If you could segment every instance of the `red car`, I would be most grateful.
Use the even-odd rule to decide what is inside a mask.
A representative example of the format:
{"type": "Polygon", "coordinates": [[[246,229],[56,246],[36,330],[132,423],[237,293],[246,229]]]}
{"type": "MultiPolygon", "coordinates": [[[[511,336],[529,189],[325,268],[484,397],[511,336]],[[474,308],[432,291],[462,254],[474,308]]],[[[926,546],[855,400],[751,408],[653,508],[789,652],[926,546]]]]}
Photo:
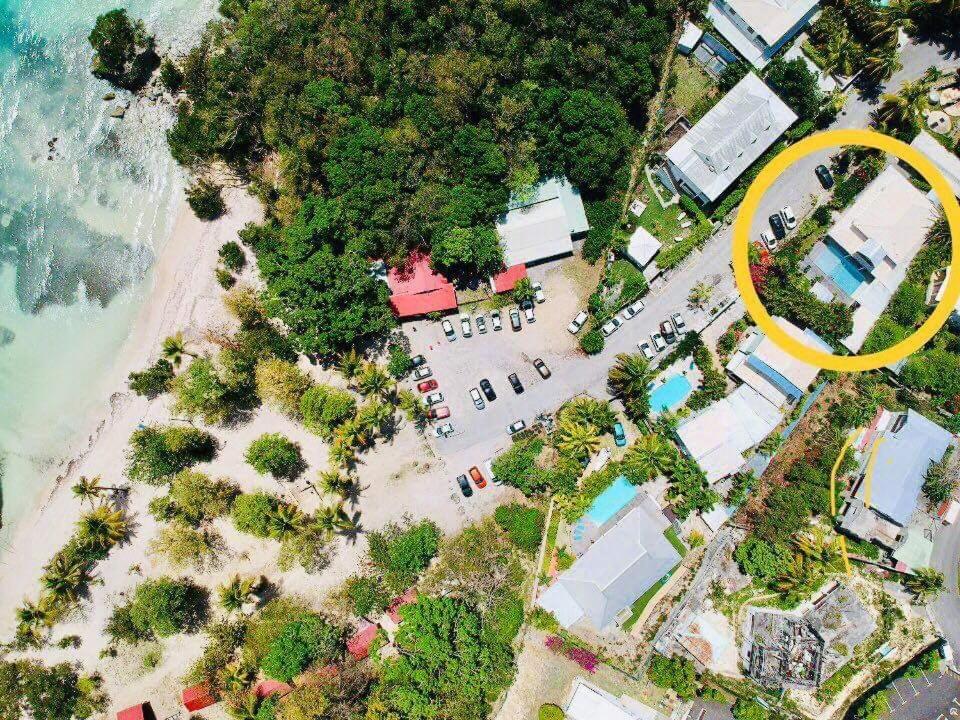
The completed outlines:
{"type": "Polygon", "coordinates": [[[468,471],[471,478],[475,484],[479,488],[483,488],[486,486],[486,482],[483,476],[479,470],[477,466],[473,466],[468,471]]]}
{"type": "Polygon", "coordinates": [[[432,407],[427,412],[428,418],[433,419],[439,419],[448,418],[451,414],[448,406],[432,407]]]}
{"type": "Polygon", "coordinates": [[[425,393],[434,390],[438,389],[438,383],[436,379],[430,379],[422,382],[418,383],[417,388],[421,393],[425,393]]]}

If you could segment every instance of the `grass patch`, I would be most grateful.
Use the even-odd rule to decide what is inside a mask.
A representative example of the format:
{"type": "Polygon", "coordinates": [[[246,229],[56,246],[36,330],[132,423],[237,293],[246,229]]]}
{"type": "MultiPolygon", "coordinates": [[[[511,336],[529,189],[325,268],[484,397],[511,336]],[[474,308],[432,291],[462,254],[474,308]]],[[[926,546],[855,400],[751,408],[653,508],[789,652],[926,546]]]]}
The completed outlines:
{"type": "Polygon", "coordinates": [[[687,552],[687,548],[680,539],[673,527],[669,527],[664,533],[665,536],[670,543],[677,551],[681,557],[685,557],[687,552]]]}
{"type": "Polygon", "coordinates": [[[717,89],[712,79],[695,63],[686,57],[677,54],[672,68],[674,83],[670,93],[669,103],[676,109],[677,113],[686,117],[692,123],[704,115],[716,101],[717,89]]]}
{"type": "Polygon", "coordinates": [[[652,586],[631,605],[631,615],[623,625],[624,630],[629,632],[636,623],[649,603],[653,598],[666,584],[676,571],[675,566],[667,575],[652,586]]]}
{"type": "Polygon", "coordinates": [[[561,520],[560,513],[555,511],[552,515],[550,524],[547,530],[547,536],[546,543],[541,570],[541,574],[546,575],[549,570],[561,520]]]}
{"type": "Polygon", "coordinates": [[[647,198],[647,206],[636,223],[644,228],[666,245],[668,243],[672,243],[674,238],[681,234],[679,215],[680,210],[678,205],[671,205],[665,208],[661,206],[653,189],[645,173],[642,179],[644,187],[644,193],[647,198]]]}

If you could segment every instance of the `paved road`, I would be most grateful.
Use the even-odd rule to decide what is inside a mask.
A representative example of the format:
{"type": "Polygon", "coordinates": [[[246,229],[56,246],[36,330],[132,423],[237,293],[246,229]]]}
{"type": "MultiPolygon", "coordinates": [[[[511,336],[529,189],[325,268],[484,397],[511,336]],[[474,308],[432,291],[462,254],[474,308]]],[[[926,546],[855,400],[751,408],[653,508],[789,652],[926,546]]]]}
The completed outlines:
{"type": "Polygon", "coordinates": [[[960,715],[960,701],[957,696],[960,691],[960,679],[952,672],[924,673],[920,678],[901,678],[890,684],[888,694],[890,712],[884,717],[897,720],[942,720],[960,715]]]}
{"type": "Polygon", "coordinates": [[[932,566],[943,573],[946,579],[946,589],[929,607],[930,613],[939,626],[943,635],[953,650],[955,657],[960,657],[960,594],[958,594],[958,562],[960,562],[960,522],[949,526],[941,527],[935,536],[931,562],[932,566]]]}

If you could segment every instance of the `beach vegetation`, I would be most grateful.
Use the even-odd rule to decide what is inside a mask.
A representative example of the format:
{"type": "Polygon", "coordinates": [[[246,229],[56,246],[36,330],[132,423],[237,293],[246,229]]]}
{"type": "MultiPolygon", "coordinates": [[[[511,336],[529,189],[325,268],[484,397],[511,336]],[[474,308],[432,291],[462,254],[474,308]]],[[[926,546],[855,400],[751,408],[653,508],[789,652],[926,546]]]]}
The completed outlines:
{"type": "Polygon", "coordinates": [[[182,71],[174,61],[168,57],[163,59],[160,66],[159,80],[162,86],[170,93],[174,95],[178,94],[183,87],[184,75],[182,71]]]}
{"type": "Polygon", "coordinates": [[[267,676],[284,682],[289,681],[314,664],[333,662],[339,658],[343,650],[343,630],[329,623],[324,617],[314,614],[307,614],[285,624],[277,636],[270,644],[269,649],[262,662],[261,667],[267,676]]]}
{"type": "Polygon", "coordinates": [[[250,285],[242,282],[223,295],[223,304],[228,313],[239,321],[244,328],[255,328],[268,323],[266,311],[256,290],[250,285]]]}
{"type": "Polygon", "coordinates": [[[350,610],[355,616],[363,618],[375,618],[382,614],[389,606],[391,598],[379,578],[372,576],[354,575],[347,579],[344,585],[343,592],[350,610]]]}
{"type": "Polygon", "coordinates": [[[96,556],[105,555],[115,546],[127,540],[130,532],[130,524],[125,512],[112,504],[103,503],[81,515],[77,525],[76,539],[82,547],[96,556]]]}
{"type": "Polygon", "coordinates": [[[262,538],[270,537],[270,528],[269,519],[281,501],[275,496],[261,492],[251,494],[245,493],[236,498],[231,513],[232,521],[237,530],[262,538]]]}
{"type": "Polygon", "coordinates": [[[156,397],[168,391],[170,381],[175,377],[174,368],[170,361],[159,357],[153,364],[141,371],[132,371],[128,377],[128,385],[132,391],[139,395],[151,398],[156,397]]]}
{"type": "Polygon", "coordinates": [[[162,358],[168,361],[175,367],[179,367],[182,361],[184,356],[196,357],[196,354],[186,349],[186,342],[182,332],[178,332],[162,340],[161,349],[162,358]]]}
{"type": "Polygon", "coordinates": [[[218,532],[211,528],[197,529],[180,520],[175,520],[160,529],[157,535],[150,543],[150,551],[164,557],[171,567],[178,570],[185,569],[203,571],[218,565],[218,555],[226,548],[218,532]]]}
{"type": "Polygon", "coordinates": [[[130,18],[125,10],[118,8],[98,16],[88,39],[94,51],[92,71],[95,76],[106,80],[119,87],[134,91],[144,86],[159,63],[159,59],[154,49],[155,39],[147,30],[142,20],[130,18]]]}
{"type": "Polygon", "coordinates": [[[123,491],[121,487],[103,485],[101,475],[91,477],[81,476],[75,484],[71,486],[71,491],[75,497],[82,501],[86,500],[92,504],[94,500],[99,499],[103,493],[108,491],[114,493],[123,491]]]}
{"type": "Polygon", "coordinates": [[[226,205],[222,195],[222,190],[220,186],[206,179],[201,179],[189,186],[186,191],[187,201],[196,216],[201,220],[212,221],[222,216],[226,211],[226,205]]]}
{"type": "Polygon", "coordinates": [[[250,404],[251,395],[246,368],[226,365],[223,360],[243,362],[247,359],[235,351],[228,354],[226,350],[221,353],[219,364],[209,357],[198,357],[191,362],[188,368],[169,384],[174,398],[173,410],[192,419],[198,417],[208,424],[221,424],[227,422],[250,404]]]}
{"type": "Polygon", "coordinates": [[[322,385],[316,385],[305,391],[301,397],[300,410],[304,424],[309,430],[325,438],[330,438],[338,427],[356,415],[356,401],[350,393],[330,386],[322,385]]]}
{"type": "Polygon", "coordinates": [[[149,425],[136,430],[130,437],[126,471],[129,479],[153,485],[161,485],[169,482],[173,475],[198,463],[211,460],[216,453],[216,444],[214,438],[208,433],[192,426],[170,425],[149,425]]]}
{"type": "Polygon", "coordinates": [[[513,503],[497,507],[494,514],[495,521],[506,533],[513,545],[525,552],[532,555],[538,551],[542,537],[545,518],[543,513],[539,508],[531,507],[517,503],[513,503]]]}
{"type": "Polygon", "coordinates": [[[99,677],[81,675],[79,666],[66,663],[61,663],[48,667],[40,662],[30,659],[0,660],[0,720],[20,720],[26,716],[35,720],[84,720],[106,709],[108,699],[102,690],[99,677]]]}
{"type": "Polygon", "coordinates": [[[386,587],[393,592],[402,592],[411,586],[438,552],[441,534],[437,525],[429,519],[414,523],[406,518],[403,523],[390,523],[380,530],[368,534],[368,558],[373,567],[381,576],[386,587]]]}
{"type": "Polygon", "coordinates": [[[258,598],[257,594],[263,583],[262,578],[250,577],[243,577],[239,575],[234,575],[231,580],[218,589],[218,597],[221,607],[228,612],[239,612],[246,606],[256,602],[258,598]]]}
{"type": "Polygon", "coordinates": [[[133,643],[160,637],[165,637],[184,632],[196,632],[206,620],[208,607],[207,591],[185,580],[175,580],[165,576],[143,582],[136,587],[129,602],[115,608],[108,626],[108,632],[118,639],[133,643]]]}
{"type": "Polygon", "coordinates": [[[178,519],[194,526],[198,526],[230,513],[234,501],[240,493],[236,485],[224,479],[213,479],[204,473],[192,470],[183,470],[172,478],[168,495],[151,502],[151,510],[158,508],[162,511],[157,519],[168,520],[178,519]],[[162,501],[155,506],[155,501],[162,501]]]}
{"type": "Polygon", "coordinates": [[[292,480],[301,474],[305,467],[305,462],[302,457],[299,445],[278,433],[268,433],[260,436],[251,443],[245,454],[246,461],[258,472],[265,475],[269,474],[275,478],[292,480]]]}
{"type": "Polygon", "coordinates": [[[233,274],[224,268],[219,267],[214,270],[215,277],[219,285],[225,290],[230,290],[235,286],[237,281],[233,274]]]}
{"type": "Polygon", "coordinates": [[[243,270],[246,265],[246,256],[240,244],[234,241],[228,241],[221,246],[218,252],[218,255],[225,268],[232,272],[237,273],[243,270]]]}

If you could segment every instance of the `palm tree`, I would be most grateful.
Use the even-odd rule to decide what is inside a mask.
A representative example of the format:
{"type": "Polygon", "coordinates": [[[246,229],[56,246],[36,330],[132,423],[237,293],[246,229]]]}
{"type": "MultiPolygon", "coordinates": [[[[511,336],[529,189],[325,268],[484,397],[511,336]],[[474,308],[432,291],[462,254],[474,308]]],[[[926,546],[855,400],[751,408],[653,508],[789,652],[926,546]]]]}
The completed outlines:
{"type": "Polygon", "coordinates": [[[368,444],[370,440],[370,433],[355,417],[341,424],[337,429],[335,433],[335,443],[339,442],[351,448],[355,448],[364,446],[368,444]]]}
{"type": "Polygon", "coordinates": [[[219,588],[219,597],[221,606],[229,612],[238,612],[246,605],[256,600],[256,591],[260,584],[259,578],[234,576],[231,581],[219,588]]]}
{"type": "Polygon", "coordinates": [[[951,231],[944,210],[941,208],[936,219],[930,228],[927,235],[927,240],[932,244],[942,245],[945,248],[949,248],[951,240],[951,231]]]}
{"type": "Polygon", "coordinates": [[[578,424],[587,424],[592,425],[602,433],[609,432],[616,421],[616,414],[610,406],[609,402],[585,396],[580,396],[570,401],[564,405],[559,415],[561,420],[568,420],[578,424]]]}
{"type": "Polygon", "coordinates": [[[238,695],[247,689],[253,682],[255,678],[255,671],[241,661],[236,661],[226,665],[223,669],[221,679],[225,691],[229,694],[234,695],[238,695]]]}
{"type": "Polygon", "coordinates": [[[839,537],[835,536],[818,527],[807,533],[802,533],[795,536],[792,542],[797,551],[808,560],[818,565],[828,572],[840,572],[843,568],[842,550],[839,537]]]}
{"type": "Polygon", "coordinates": [[[38,630],[51,627],[55,623],[56,611],[51,596],[42,594],[37,602],[25,600],[22,606],[16,610],[16,618],[19,626],[38,630]]]}
{"type": "Polygon", "coordinates": [[[877,113],[877,118],[883,124],[905,129],[918,126],[926,105],[927,87],[921,80],[905,82],[898,93],[882,95],[883,104],[877,113]]]}
{"type": "Polygon", "coordinates": [[[295,505],[288,503],[281,503],[268,515],[268,525],[270,536],[278,539],[282,539],[289,536],[297,533],[303,526],[303,515],[295,505]]]}
{"type": "Polygon", "coordinates": [[[922,604],[936,597],[944,589],[945,579],[944,574],[928,566],[915,569],[914,574],[905,578],[903,583],[907,590],[915,595],[915,602],[922,604]]]}
{"type": "Polygon", "coordinates": [[[74,495],[82,501],[87,500],[92,503],[94,498],[99,498],[101,492],[108,489],[113,490],[117,488],[110,488],[99,486],[100,476],[96,476],[92,478],[88,478],[82,475],[75,484],[71,488],[74,495]]]}
{"type": "Polygon", "coordinates": [[[637,353],[632,354],[622,353],[616,356],[616,363],[611,367],[608,377],[608,385],[613,395],[622,399],[630,399],[639,397],[647,394],[651,376],[648,362],[642,355],[637,353]]]}
{"type": "Polygon", "coordinates": [[[817,567],[801,553],[796,553],[773,583],[774,588],[780,593],[785,595],[797,592],[801,592],[817,584],[820,577],[820,573],[817,567]]]}
{"type": "Polygon", "coordinates": [[[394,383],[389,374],[375,364],[369,363],[364,366],[357,379],[357,386],[361,393],[365,395],[377,395],[383,397],[387,397],[393,389],[394,383]]]}
{"type": "Polygon", "coordinates": [[[391,405],[381,401],[373,401],[367,403],[360,408],[357,413],[356,420],[357,424],[363,429],[368,436],[373,437],[383,428],[389,419],[393,417],[393,409],[391,405]]]}
{"type": "Polygon", "coordinates": [[[129,523],[123,511],[107,504],[102,504],[82,516],[77,524],[79,540],[85,547],[104,552],[108,551],[113,547],[127,538],[129,531],[129,523]]]}
{"type": "Polygon", "coordinates": [[[344,499],[350,496],[354,486],[352,478],[336,469],[332,469],[325,471],[321,471],[318,475],[320,485],[326,493],[339,496],[344,499]]]}
{"type": "Polygon", "coordinates": [[[350,349],[339,357],[338,368],[348,381],[353,381],[359,373],[363,365],[363,358],[356,350],[350,349]]]}
{"type": "Polygon", "coordinates": [[[260,701],[255,693],[244,693],[230,699],[227,705],[227,712],[233,720],[258,720],[259,716],[257,711],[259,707],[260,701]]]}
{"type": "Polygon", "coordinates": [[[196,355],[186,350],[185,340],[182,332],[178,332],[162,340],[161,355],[175,367],[179,367],[184,355],[196,357],[196,355]]]}
{"type": "Polygon", "coordinates": [[[559,451],[571,457],[578,459],[589,457],[600,448],[600,436],[598,430],[591,424],[582,424],[568,420],[559,424],[555,439],[555,445],[559,451]]]}
{"type": "Polygon", "coordinates": [[[89,583],[92,578],[88,562],[81,558],[71,557],[61,551],[44,568],[44,573],[41,579],[42,586],[52,597],[52,601],[63,601],[71,604],[78,599],[81,589],[89,583]]]}
{"type": "Polygon", "coordinates": [[[337,438],[331,445],[328,451],[328,459],[335,467],[339,467],[345,469],[349,469],[356,463],[357,457],[356,450],[350,445],[337,438]]]}
{"type": "Polygon", "coordinates": [[[623,462],[630,475],[649,481],[669,471],[675,462],[675,452],[669,444],[657,435],[649,434],[641,437],[628,451],[624,457],[623,462]]]}
{"type": "Polygon", "coordinates": [[[783,440],[782,436],[778,433],[774,433],[763,440],[757,447],[757,452],[771,457],[782,444],[783,440]]]}
{"type": "Polygon", "coordinates": [[[858,63],[858,48],[848,30],[843,31],[833,35],[828,42],[826,50],[827,60],[827,70],[842,76],[848,76],[852,75],[858,63]]]}
{"type": "Polygon", "coordinates": [[[893,33],[893,45],[885,44],[879,47],[864,59],[864,70],[873,80],[878,82],[888,80],[903,67],[896,48],[897,34],[894,28],[893,33]]]}
{"type": "Polygon", "coordinates": [[[699,282],[692,288],[688,297],[688,301],[691,307],[696,308],[703,308],[709,301],[712,295],[713,288],[705,282],[699,282]]]}
{"type": "Polygon", "coordinates": [[[402,390],[398,396],[399,406],[406,414],[409,420],[419,429],[425,428],[429,419],[427,405],[420,396],[408,390],[402,390]]]}

